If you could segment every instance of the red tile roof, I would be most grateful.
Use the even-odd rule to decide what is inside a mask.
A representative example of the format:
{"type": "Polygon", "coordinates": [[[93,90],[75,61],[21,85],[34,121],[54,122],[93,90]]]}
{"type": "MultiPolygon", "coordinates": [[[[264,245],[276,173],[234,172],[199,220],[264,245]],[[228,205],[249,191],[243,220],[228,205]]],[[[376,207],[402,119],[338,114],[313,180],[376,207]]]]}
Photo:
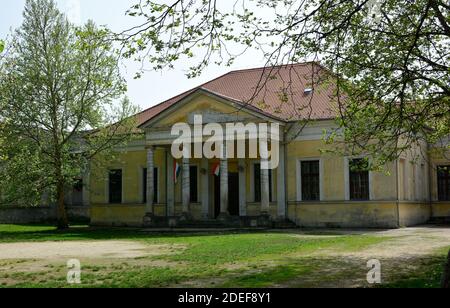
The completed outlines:
{"type": "Polygon", "coordinates": [[[331,104],[334,90],[333,83],[327,83],[325,87],[323,80],[331,75],[326,69],[316,62],[309,62],[284,66],[270,67],[233,71],[181,94],[161,103],[138,114],[137,119],[139,127],[166,109],[200,89],[246,104],[250,104],[252,109],[284,121],[295,121],[303,119],[331,119],[336,117],[331,104]],[[305,90],[313,87],[312,80],[314,80],[314,91],[310,94],[305,94],[305,90]]]}

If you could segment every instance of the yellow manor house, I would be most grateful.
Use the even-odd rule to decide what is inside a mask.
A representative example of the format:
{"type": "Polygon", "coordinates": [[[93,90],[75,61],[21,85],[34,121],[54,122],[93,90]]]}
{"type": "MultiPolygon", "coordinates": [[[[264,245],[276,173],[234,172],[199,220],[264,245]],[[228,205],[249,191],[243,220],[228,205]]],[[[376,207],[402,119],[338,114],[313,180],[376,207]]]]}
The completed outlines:
{"type": "Polygon", "coordinates": [[[317,63],[304,63],[289,66],[233,71],[144,111],[137,115],[137,123],[146,136],[119,150],[119,159],[113,161],[105,168],[91,167],[83,177],[83,186],[69,195],[71,205],[80,202],[90,208],[91,224],[99,226],[176,226],[195,227],[208,226],[273,227],[293,226],[308,227],[360,227],[397,228],[450,217],[450,160],[428,154],[433,145],[424,144],[385,167],[389,172],[354,171],[350,166],[361,157],[345,157],[324,153],[323,131],[336,127],[332,98],[333,90],[329,87],[311,87],[311,76],[318,75],[325,69],[317,63]],[[192,125],[195,115],[203,115],[203,124],[212,123],[275,123],[280,124],[280,162],[277,170],[263,170],[260,159],[173,159],[170,146],[177,137],[171,135],[172,125],[180,122],[192,125]],[[419,160],[413,158],[415,150],[424,153],[419,160]],[[302,119],[312,119],[303,128],[302,119]]]}

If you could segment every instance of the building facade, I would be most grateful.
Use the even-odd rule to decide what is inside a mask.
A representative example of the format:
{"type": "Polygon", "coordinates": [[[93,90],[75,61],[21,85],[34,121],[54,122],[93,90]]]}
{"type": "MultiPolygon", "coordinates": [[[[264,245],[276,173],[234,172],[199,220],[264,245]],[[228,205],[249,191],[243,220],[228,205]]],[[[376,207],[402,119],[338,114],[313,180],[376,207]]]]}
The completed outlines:
{"type": "MultiPolygon", "coordinates": [[[[124,226],[174,226],[189,222],[193,224],[208,221],[228,222],[242,226],[271,226],[273,222],[290,221],[301,227],[367,227],[394,228],[424,223],[433,218],[450,218],[450,160],[441,154],[431,154],[429,144],[423,144],[385,167],[385,172],[373,172],[351,167],[361,162],[361,157],[347,157],[324,153],[323,132],[332,130],[335,126],[331,88],[311,87],[309,76],[324,69],[315,62],[271,69],[255,69],[231,72],[147,110],[136,116],[143,134],[141,139],[117,150],[119,156],[103,167],[92,166],[83,178],[83,190],[77,198],[90,205],[91,225],[124,226]],[[279,167],[272,170],[261,169],[262,160],[259,156],[252,158],[209,159],[205,158],[173,159],[171,146],[177,137],[170,134],[174,123],[185,123],[193,127],[193,118],[200,115],[203,119],[203,124],[218,123],[224,127],[231,123],[275,123],[280,126],[279,167]],[[257,84],[265,74],[269,77],[263,86],[257,84]],[[310,121],[298,122],[307,117],[310,121]]],[[[247,151],[254,137],[245,134],[247,151]]]]}

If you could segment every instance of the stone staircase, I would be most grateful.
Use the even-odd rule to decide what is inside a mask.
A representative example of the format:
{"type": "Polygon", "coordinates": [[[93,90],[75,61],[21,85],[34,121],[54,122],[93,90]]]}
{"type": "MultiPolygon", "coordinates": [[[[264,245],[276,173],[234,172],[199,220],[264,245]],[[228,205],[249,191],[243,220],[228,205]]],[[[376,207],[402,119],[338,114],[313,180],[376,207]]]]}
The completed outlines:
{"type": "Polygon", "coordinates": [[[218,229],[237,228],[241,227],[240,221],[239,220],[233,221],[235,220],[226,221],[214,220],[210,219],[212,220],[205,220],[191,221],[193,220],[186,221],[182,221],[178,222],[176,228],[182,228],[203,229],[218,229]]]}
{"type": "Polygon", "coordinates": [[[255,225],[252,221],[258,222],[258,218],[250,218],[242,219],[238,217],[230,217],[227,221],[215,220],[209,220],[187,221],[182,221],[178,222],[176,228],[208,229],[272,229],[270,228],[279,229],[293,229],[297,228],[296,224],[291,221],[287,220],[283,221],[277,221],[261,224],[256,223],[255,225]]]}

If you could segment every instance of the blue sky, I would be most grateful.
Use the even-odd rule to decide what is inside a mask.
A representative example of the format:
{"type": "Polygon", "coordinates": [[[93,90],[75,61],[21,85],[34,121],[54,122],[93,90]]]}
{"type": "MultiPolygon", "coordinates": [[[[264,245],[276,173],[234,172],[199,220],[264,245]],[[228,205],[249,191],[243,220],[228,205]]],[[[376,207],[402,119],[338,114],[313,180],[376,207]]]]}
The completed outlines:
{"type": "MultiPolygon", "coordinates": [[[[139,65],[132,61],[124,63],[123,75],[127,78],[129,91],[128,95],[132,101],[143,109],[148,108],[180,93],[234,69],[257,67],[264,65],[265,61],[259,56],[248,54],[237,61],[232,68],[226,67],[218,67],[213,65],[206,70],[201,77],[189,80],[185,76],[186,68],[189,67],[189,63],[178,63],[174,70],[169,70],[161,72],[147,72],[139,81],[132,78],[139,65]]],[[[137,0],[56,0],[57,3],[61,10],[66,13],[73,22],[78,23],[82,23],[89,19],[93,20],[100,25],[106,25],[111,29],[115,31],[126,29],[131,25],[135,25],[139,21],[134,18],[125,16],[125,12],[129,7],[137,2],[137,0]]],[[[12,28],[20,26],[22,19],[22,11],[26,0],[2,0],[2,4],[0,12],[0,38],[5,38],[12,28]]]]}

